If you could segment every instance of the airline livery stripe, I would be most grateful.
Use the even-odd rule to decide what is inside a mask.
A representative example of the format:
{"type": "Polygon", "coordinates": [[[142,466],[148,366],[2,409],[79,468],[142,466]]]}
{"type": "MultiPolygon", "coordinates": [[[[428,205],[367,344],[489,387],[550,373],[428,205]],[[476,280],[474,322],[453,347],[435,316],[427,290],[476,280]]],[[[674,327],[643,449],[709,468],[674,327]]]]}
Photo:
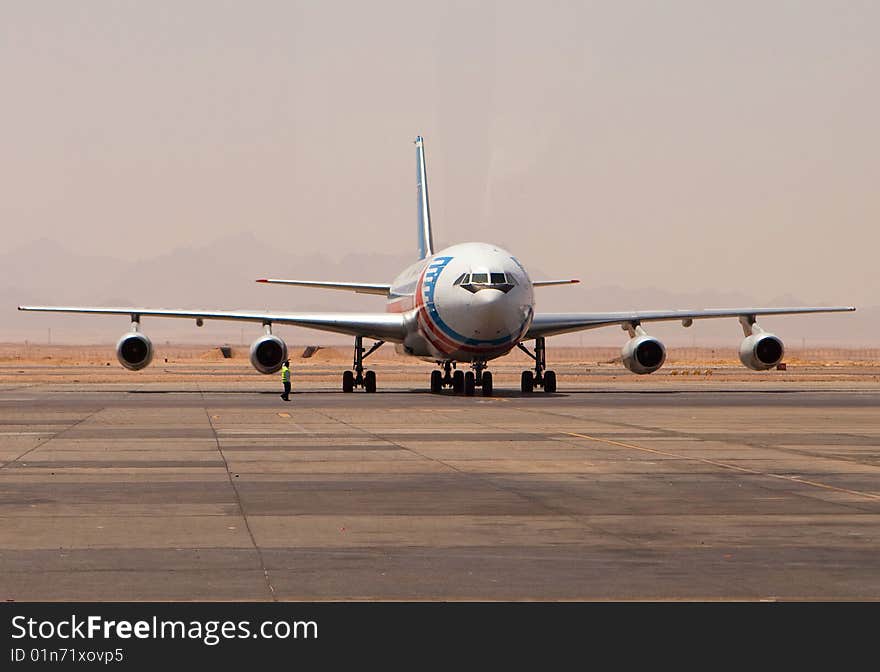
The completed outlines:
{"type": "Polygon", "coordinates": [[[438,278],[447,265],[452,261],[452,257],[436,257],[424,270],[418,284],[416,292],[419,322],[421,329],[432,345],[448,355],[455,350],[477,353],[500,349],[514,343],[521,334],[525,326],[524,323],[517,334],[511,334],[495,339],[473,339],[459,334],[444,322],[434,304],[434,294],[438,278]]]}

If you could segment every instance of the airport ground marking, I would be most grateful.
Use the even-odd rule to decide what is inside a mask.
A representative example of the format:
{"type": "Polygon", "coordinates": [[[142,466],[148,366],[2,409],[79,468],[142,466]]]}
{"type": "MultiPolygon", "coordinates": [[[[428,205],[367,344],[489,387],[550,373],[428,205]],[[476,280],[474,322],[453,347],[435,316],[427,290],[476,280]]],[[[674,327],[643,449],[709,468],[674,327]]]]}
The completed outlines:
{"type": "Polygon", "coordinates": [[[0,432],[0,436],[42,436],[51,435],[55,436],[53,432],[43,432],[21,431],[15,432],[14,430],[9,432],[0,432]]]}
{"type": "Polygon", "coordinates": [[[789,476],[760,471],[740,466],[729,464],[706,458],[682,455],[618,441],[571,432],[565,432],[567,435],[608,444],[673,458],[696,461],[711,465],[752,475],[758,475],[820,488],[867,498],[876,501],[880,501],[880,495],[838,487],[806,479],[796,476],[789,476]]]}

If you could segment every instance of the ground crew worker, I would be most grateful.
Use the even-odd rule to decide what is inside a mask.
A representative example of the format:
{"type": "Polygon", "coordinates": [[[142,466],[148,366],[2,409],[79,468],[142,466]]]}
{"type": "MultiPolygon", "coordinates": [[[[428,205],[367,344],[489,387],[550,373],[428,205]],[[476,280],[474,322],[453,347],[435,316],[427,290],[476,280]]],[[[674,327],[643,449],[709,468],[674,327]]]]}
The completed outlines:
{"type": "Polygon", "coordinates": [[[291,389],[290,376],[289,360],[284,360],[281,370],[281,378],[284,388],[284,392],[280,395],[283,400],[289,401],[289,394],[291,389]]]}

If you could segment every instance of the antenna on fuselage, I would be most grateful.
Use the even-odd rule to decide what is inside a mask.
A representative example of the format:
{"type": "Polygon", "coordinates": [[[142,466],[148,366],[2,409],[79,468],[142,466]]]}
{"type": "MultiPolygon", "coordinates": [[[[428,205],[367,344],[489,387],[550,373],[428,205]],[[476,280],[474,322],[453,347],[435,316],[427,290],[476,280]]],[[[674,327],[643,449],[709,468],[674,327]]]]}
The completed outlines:
{"type": "Polygon", "coordinates": [[[422,136],[417,136],[415,142],[417,150],[417,170],[418,224],[418,250],[421,260],[434,254],[434,250],[430,214],[426,168],[426,163],[422,136]]]}

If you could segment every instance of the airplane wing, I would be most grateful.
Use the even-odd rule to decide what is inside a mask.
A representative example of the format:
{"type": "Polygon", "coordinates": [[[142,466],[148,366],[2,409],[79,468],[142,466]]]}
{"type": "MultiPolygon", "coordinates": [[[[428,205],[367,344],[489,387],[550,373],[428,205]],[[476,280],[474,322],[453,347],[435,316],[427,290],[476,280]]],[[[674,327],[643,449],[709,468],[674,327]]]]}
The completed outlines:
{"type": "Polygon", "coordinates": [[[400,343],[406,335],[403,314],[387,313],[278,313],[243,311],[210,311],[163,309],[152,309],[140,307],[91,307],[69,306],[18,306],[19,311],[28,311],[69,313],[130,315],[133,321],[145,316],[202,320],[223,320],[283,324],[400,343]]]}
{"type": "Polygon", "coordinates": [[[750,317],[771,315],[845,312],[854,311],[855,307],[805,307],[681,310],[668,310],[596,313],[572,313],[536,314],[524,340],[614,325],[655,321],[670,321],[681,320],[685,326],[690,326],[691,320],[700,319],[734,317],[750,317]]]}
{"type": "Polygon", "coordinates": [[[358,293],[387,296],[391,288],[390,284],[372,283],[340,282],[274,279],[264,279],[255,280],[259,283],[278,284],[318,288],[351,291],[358,293]]]}

